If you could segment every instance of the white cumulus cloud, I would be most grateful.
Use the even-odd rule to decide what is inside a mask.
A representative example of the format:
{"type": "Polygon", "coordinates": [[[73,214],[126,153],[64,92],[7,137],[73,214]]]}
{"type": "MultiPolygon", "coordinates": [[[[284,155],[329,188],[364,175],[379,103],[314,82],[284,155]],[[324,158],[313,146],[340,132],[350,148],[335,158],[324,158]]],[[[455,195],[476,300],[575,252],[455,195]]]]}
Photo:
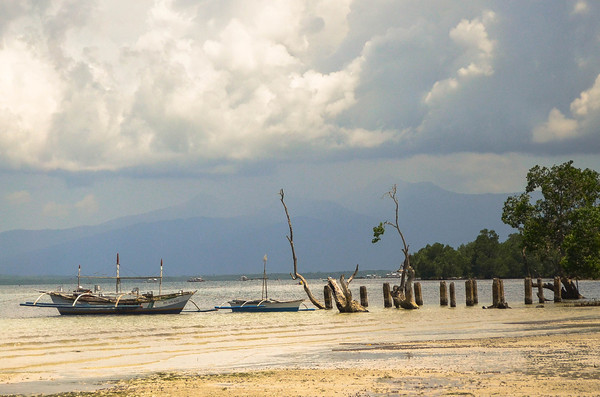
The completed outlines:
{"type": "Polygon", "coordinates": [[[598,75],[592,87],[582,92],[579,97],[572,101],[570,105],[571,118],[564,115],[560,110],[553,108],[550,112],[547,121],[539,125],[534,128],[532,138],[535,143],[543,143],[555,141],[561,141],[589,134],[594,134],[598,135],[597,124],[600,107],[600,75],[598,75]]]}
{"type": "Polygon", "coordinates": [[[493,59],[495,43],[490,39],[486,29],[486,24],[493,23],[495,16],[494,12],[486,11],[481,18],[476,18],[472,20],[463,19],[450,31],[449,36],[455,44],[459,45],[463,50],[462,55],[456,60],[464,64],[454,71],[454,75],[443,80],[436,81],[430,91],[425,96],[423,101],[427,104],[432,104],[439,100],[443,100],[450,93],[459,88],[461,81],[470,77],[482,75],[489,76],[493,74],[493,59]]]}

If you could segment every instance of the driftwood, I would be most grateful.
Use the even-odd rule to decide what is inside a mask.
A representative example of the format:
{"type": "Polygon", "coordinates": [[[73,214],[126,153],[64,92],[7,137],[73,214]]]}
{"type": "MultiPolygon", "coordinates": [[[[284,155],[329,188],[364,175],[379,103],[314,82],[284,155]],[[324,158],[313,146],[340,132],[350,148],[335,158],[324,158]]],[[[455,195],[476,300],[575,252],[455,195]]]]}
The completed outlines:
{"type": "MultiPolygon", "coordinates": [[[[561,291],[561,295],[562,299],[574,300],[585,299],[579,292],[578,286],[572,279],[565,277],[560,278],[562,284],[561,291]]],[[[543,288],[548,289],[554,291],[554,282],[550,283],[543,283],[543,288]]]]}
{"type": "Polygon", "coordinates": [[[416,302],[413,292],[413,282],[415,274],[414,269],[410,266],[404,271],[408,274],[403,287],[402,286],[394,286],[392,292],[392,296],[394,304],[396,308],[413,309],[418,309],[419,307],[416,302]]]}
{"type": "Polygon", "coordinates": [[[354,278],[358,270],[358,264],[355,271],[351,277],[346,282],[344,275],[340,275],[339,285],[333,277],[328,277],[328,284],[332,291],[333,297],[337,307],[340,313],[346,313],[367,312],[369,311],[357,301],[352,299],[352,294],[349,288],[349,284],[354,278]]]}

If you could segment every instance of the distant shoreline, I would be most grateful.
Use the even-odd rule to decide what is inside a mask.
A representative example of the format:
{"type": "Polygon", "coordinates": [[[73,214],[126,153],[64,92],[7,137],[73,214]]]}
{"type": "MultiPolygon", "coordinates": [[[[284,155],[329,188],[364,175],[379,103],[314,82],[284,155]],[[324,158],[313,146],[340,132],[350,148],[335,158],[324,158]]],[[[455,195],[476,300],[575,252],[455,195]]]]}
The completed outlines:
{"type": "MultiPolygon", "coordinates": [[[[63,284],[73,283],[77,278],[76,274],[67,276],[61,275],[35,276],[5,275],[0,275],[0,285],[29,285],[42,284],[65,283],[63,284]]],[[[243,281],[262,280],[263,276],[262,273],[247,273],[245,274],[202,275],[203,281],[241,281],[240,276],[246,276],[248,279],[243,281]]],[[[391,280],[400,280],[400,277],[385,277],[389,270],[365,270],[358,272],[355,279],[364,280],[380,280],[384,282],[391,280]],[[377,277],[372,277],[372,275],[377,275],[377,277]]],[[[322,272],[302,273],[307,280],[318,280],[327,279],[327,277],[339,278],[340,275],[350,276],[354,270],[346,271],[322,272]]],[[[192,277],[198,277],[198,273],[193,275],[175,276],[163,276],[163,282],[187,282],[192,277]]],[[[293,281],[289,273],[273,273],[266,276],[270,280],[288,280],[293,281]]],[[[444,279],[416,279],[420,281],[455,281],[466,280],[466,278],[460,278],[452,277],[444,279]]],[[[578,281],[596,281],[589,279],[578,279],[578,281]]],[[[523,279],[523,276],[518,278],[505,278],[513,280],[523,279]]],[[[82,280],[86,283],[86,277],[82,276],[82,280]]],[[[545,280],[552,277],[542,277],[545,280]]],[[[479,280],[492,280],[490,279],[476,279],[479,280]]],[[[104,274],[108,276],[113,274],[104,274]]]]}
{"type": "MultiPolygon", "coordinates": [[[[48,275],[44,276],[38,275],[0,275],[0,285],[25,285],[59,283],[69,283],[76,279],[76,272],[72,275],[48,275]]],[[[348,276],[352,274],[353,270],[345,271],[303,273],[303,276],[308,279],[321,279],[329,276],[338,278],[342,274],[348,276]]],[[[201,274],[202,278],[206,281],[239,281],[242,274],[209,275],[201,274]]],[[[191,273],[190,275],[174,276],[165,276],[162,281],[169,282],[186,282],[191,277],[196,277],[200,275],[191,273]]],[[[379,274],[385,280],[385,275],[390,270],[364,270],[357,273],[357,278],[366,278],[366,274],[379,274]]],[[[270,280],[291,280],[290,273],[272,273],[267,275],[270,280]]],[[[263,273],[245,273],[249,280],[258,279],[262,279],[263,273]]],[[[113,275],[112,273],[105,275],[113,275]]],[[[81,280],[85,280],[84,276],[81,280]]]]}

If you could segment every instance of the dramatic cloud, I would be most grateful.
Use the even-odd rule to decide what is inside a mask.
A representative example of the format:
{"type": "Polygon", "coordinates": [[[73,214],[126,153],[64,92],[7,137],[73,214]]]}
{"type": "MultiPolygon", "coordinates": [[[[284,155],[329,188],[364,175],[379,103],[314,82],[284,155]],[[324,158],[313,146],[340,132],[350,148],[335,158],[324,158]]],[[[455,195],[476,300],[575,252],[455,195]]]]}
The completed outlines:
{"type": "MultiPolygon", "coordinates": [[[[478,18],[471,21],[463,19],[457,26],[450,31],[449,36],[455,43],[462,47],[464,52],[460,58],[465,58],[463,65],[457,70],[455,75],[444,80],[435,82],[431,91],[426,95],[424,100],[426,104],[431,104],[437,100],[442,100],[446,95],[459,88],[460,79],[466,79],[473,76],[477,76],[481,75],[488,76],[493,74],[492,58],[494,46],[494,42],[489,39],[484,22],[478,18]]],[[[493,12],[486,12],[484,16],[483,20],[487,22],[493,21],[495,16],[493,12]]]]}
{"type": "Polygon", "coordinates": [[[598,129],[600,118],[598,115],[600,110],[600,74],[591,88],[581,93],[581,95],[571,103],[570,108],[573,118],[568,118],[555,108],[551,110],[547,121],[533,130],[533,141],[541,143],[565,140],[588,134],[597,139],[600,138],[598,129]]]}
{"type": "Polygon", "coordinates": [[[343,4],[310,6],[299,3],[293,5],[264,3],[242,8],[236,14],[200,20],[203,10],[198,7],[179,10],[171,2],[158,2],[144,11],[134,6],[119,12],[131,12],[132,19],[141,21],[136,29],[119,27],[107,18],[115,9],[106,2],[93,7],[59,3],[47,10],[31,9],[32,14],[15,19],[8,30],[0,56],[4,67],[0,88],[9,94],[2,104],[1,126],[8,132],[1,142],[5,166],[70,170],[109,170],[157,163],[282,158],[298,144],[321,148],[368,147],[381,140],[381,131],[341,128],[333,123],[334,118],[355,103],[354,92],[359,81],[362,61],[360,57],[340,69],[325,74],[310,67],[310,59],[321,51],[334,51],[348,29],[346,18],[349,8],[343,4]],[[79,7],[85,21],[72,20],[73,7],[79,7]],[[23,28],[36,33],[27,43],[20,34],[23,28]],[[35,13],[44,12],[44,19],[35,13]]]}
{"type": "MultiPolygon", "coordinates": [[[[583,165],[600,168],[600,3],[587,1],[538,2],[409,0],[364,2],[348,0],[274,1],[211,0],[195,2],[177,0],[85,1],[21,1],[0,4],[0,179],[5,185],[1,195],[13,203],[26,197],[10,196],[11,192],[31,192],[31,201],[18,212],[0,213],[15,224],[21,217],[52,216],[54,220],[78,216],[83,223],[129,211],[128,197],[145,197],[149,209],[169,202],[168,198],[130,190],[123,196],[121,213],[102,191],[147,180],[166,185],[169,178],[181,181],[168,187],[191,195],[209,185],[213,189],[251,177],[257,186],[265,179],[300,180],[309,192],[318,178],[292,172],[317,166],[320,176],[351,169],[353,174],[334,177],[348,184],[347,193],[360,177],[366,181],[385,170],[390,178],[413,180],[412,175],[458,191],[483,192],[516,189],[533,161],[546,165],[577,158],[583,165]],[[188,190],[189,181],[189,177],[199,184],[188,190]]],[[[320,180],[317,189],[333,182],[320,180]]]]}

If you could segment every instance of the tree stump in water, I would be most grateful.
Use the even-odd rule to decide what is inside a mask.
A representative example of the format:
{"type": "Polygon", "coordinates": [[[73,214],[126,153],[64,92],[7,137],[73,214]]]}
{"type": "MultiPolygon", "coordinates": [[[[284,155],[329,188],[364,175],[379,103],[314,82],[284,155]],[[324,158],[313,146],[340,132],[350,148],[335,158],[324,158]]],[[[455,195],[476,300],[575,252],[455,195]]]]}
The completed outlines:
{"type": "Polygon", "coordinates": [[[325,285],[324,288],[324,295],[325,307],[328,311],[329,310],[333,308],[332,301],[332,293],[330,288],[329,285],[325,285]]]}
{"type": "Polygon", "coordinates": [[[422,291],[421,284],[420,282],[415,282],[414,285],[415,301],[419,307],[423,305],[422,291]]]}
{"type": "Polygon", "coordinates": [[[419,308],[415,300],[413,290],[413,282],[415,273],[413,268],[409,266],[406,271],[407,273],[407,277],[406,282],[404,286],[404,292],[399,286],[394,286],[392,293],[392,297],[396,308],[402,308],[411,310],[419,308]]]}
{"type": "Polygon", "coordinates": [[[563,288],[562,287],[561,295],[563,299],[581,299],[585,298],[579,293],[578,285],[571,279],[566,277],[562,277],[561,280],[563,288]]]}
{"type": "MultiPolygon", "coordinates": [[[[565,277],[559,277],[559,283],[563,286],[560,290],[560,298],[565,299],[574,300],[583,299],[583,296],[579,292],[578,286],[572,279],[565,277]]],[[[555,282],[551,283],[544,283],[542,287],[554,291],[555,289],[555,282]]]]}
{"type": "Polygon", "coordinates": [[[494,278],[492,282],[492,290],[493,304],[486,308],[492,308],[505,309],[510,308],[505,301],[503,279],[494,278]]]}
{"type": "Polygon", "coordinates": [[[474,306],[473,291],[473,279],[469,279],[465,281],[465,294],[466,306],[474,306]]]}
{"type": "Polygon", "coordinates": [[[537,286],[538,290],[537,294],[538,298],[538,303],[542,304],[545,303],[544,290],[544,285],[541,278],[537,278],[537,286]]]}
{"type": "Polygon", "coordinates": [[[443,306],[447,306],[448,304],[447,286],[446,281],[441,281],[440,284],[440,305],[443,306]]]}
{"type": "Polygon", "coordinates": [[[532,304],[533,300],[532,296],[533,286],[532,280],[529,276],[524,279],[524,303],[527,304],[532,304]]]}
{"type": "Polygon", "coordinates": [[[561,291],[561,281],[560,277],[555,277],[554,280],[554,302],[562,302],[561,291]]]}
{"type": "Polygon", "coordinates": [[[384,283],[383,285],[383,289],[384,307],[387,308],[391,308],[392,306],[392,299],[390,285],[389,283],[384,283]]]}
{"type": "Polygon", "coordinates": [[[340,282],[339,286],[335,279],[328,277],[328,284],[332,291],[333,297],[337,307],[340,313],[345,313],[368,312],[368,310],[355,300],[352,299],[352,294],[348,286],[348,284],[352,278],[352,276],[347,283],[343,275],[340,275],[340,282]]]}
{"type": "Polygon", "coordinates": [[[360,302],[363,307],[368,307],[368,299],[367,290],[366,286],[361,286],[360,289],[360,302]]]}

